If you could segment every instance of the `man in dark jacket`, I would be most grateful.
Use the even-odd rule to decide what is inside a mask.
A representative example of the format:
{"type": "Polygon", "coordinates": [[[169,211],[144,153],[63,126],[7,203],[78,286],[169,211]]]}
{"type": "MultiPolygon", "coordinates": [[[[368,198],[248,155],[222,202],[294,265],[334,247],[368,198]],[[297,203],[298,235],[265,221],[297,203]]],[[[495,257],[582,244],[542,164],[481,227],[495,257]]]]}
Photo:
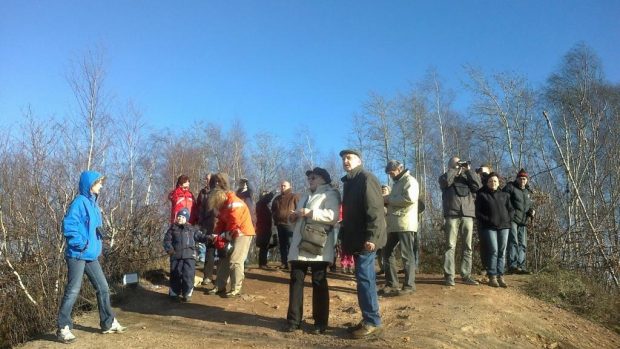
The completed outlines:
{"type": "Polygon", "coordinates": [[[346,254],[354,254],[358,301],[361,310],[363,319],[359,324],[348,329],[352,334],[354,338],[365,338],[375,336],[380,332],[381,324],[376,286],[375,258],[377,249],[384,247],[386,243],[386,226],[383,199],[379,182],[375,176],[363,168],[360,153],[355,150],[344,150],[340,152],[343,163],[343,168],[348,174],[341,179],[344,183],[343,194],[343,216],[340,233],[342,249],[346,254]]]}
{"type": "Polygon", "coordinates": [[[481,187],[480,177],[471,167],[469,162],[462,161],[457,157],[452,157],[448,163],[448,171],[438,178],[442,193],[443,212],[445,221],[444,230],[447,242],[447,249],[444,256],[444,281],[446,286],[455,286],[455,252],[457,236],[461,235],[463,239],[463,253],[460,270],[463,282],[469,285],[475,285],[479,284],[471,277],[472,261],[472,242],[473,220],[475,216],[475,194],[481,187]]]}
{"type": "Polygon", "coordinates": [[[508,258],[508,273],[529,274],[526,268],[527,230],[527,221],[528,217],[533,218],[535,212],[532,205],[531,196],[531,191],[528,184],[528,173],[522,168],[518,173],[515,181],[507,184],[504,191],[510,194],[511,203],[514,209],[514,214],[510,231],[508,238],[507,252],[508,258]]]}
{"type": "Polygon", "coordinates": [[[270,204],[276,193],[264,191],[256,204],[256,245],[259,249],[259,268],[264,269],[268,269],[268,252],[270,248],[270,243],[272,232],[272,216],[269,203],[270,204]]]}
{"type": "Polygon", "coordinates": [[[275,197],[273,201],[271,210],[272,212],[274,223],[277,227],[282,267],[285,271],[289,269],[287,259],[290,245],[293,234],[294,223],[289,219],[292,212],[296,209],[297,203],[299,200],[299,194],[293,193],[291,187],[290,182],[286,181],[282,181],[280,185],[281,194],[275,197]]]}

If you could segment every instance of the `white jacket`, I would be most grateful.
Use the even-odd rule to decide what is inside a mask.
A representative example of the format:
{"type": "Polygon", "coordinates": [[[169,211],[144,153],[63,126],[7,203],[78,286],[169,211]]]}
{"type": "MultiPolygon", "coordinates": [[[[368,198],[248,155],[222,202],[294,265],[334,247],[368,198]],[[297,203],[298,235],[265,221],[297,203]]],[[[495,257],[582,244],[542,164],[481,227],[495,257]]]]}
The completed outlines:
{"type": "Polygon", "coordinates": [[[330,229],[322,255],[312,255],[304,251],[300,251],[298,247],[301,241],[301,232],[304,227],[306,220],[315,223],[322,223],[327,226],[332,227],[337,223],[339,214],[339,208],[341,200],[339,192],[326,183],[317,187],[316,191],[308,193],[302,196],[298,202],[296,209],[307,208],[313,211],[311,217],[301,218],[296,221],[288,256],[288,261],[323,261],[332,263],[334,258],[334,253],[337,236],[334,228],[330,229]]]}

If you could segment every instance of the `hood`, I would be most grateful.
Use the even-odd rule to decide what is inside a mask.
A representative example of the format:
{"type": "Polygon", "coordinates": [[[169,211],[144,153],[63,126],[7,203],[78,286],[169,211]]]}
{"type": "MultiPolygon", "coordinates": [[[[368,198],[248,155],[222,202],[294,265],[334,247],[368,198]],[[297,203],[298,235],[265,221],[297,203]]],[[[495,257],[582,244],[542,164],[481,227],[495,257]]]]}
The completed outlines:
{"type": "Polygon", "coordinates": [[[98,172],[94,171],[85,171],[80,174],[79,189],[79,193],[89,198],[92,196],[90,189],[97,179],[98,180],[104,176],[98,172]]]}

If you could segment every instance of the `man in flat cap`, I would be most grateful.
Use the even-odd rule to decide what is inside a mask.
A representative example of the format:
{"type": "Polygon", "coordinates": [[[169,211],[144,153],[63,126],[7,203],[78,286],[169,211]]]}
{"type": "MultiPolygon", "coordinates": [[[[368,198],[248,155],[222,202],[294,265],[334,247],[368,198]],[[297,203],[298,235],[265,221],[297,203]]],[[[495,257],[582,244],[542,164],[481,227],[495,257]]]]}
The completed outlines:
{"type": "Polygon", "coordinates": [[[416,236],[418,229],[418,206],[419,186],[417,180],[410,174],[409,170],[404,168],[403,164],[396,160],[390,160],[386,166],[385,171],[393,181],[392,188],[389,195],[383,197],[387,208],[386,222],[387,226],[387,242],[383,250],[383,257],[385,268],[386,285],[379,293],[387,296],[393,296],[409,294],[415,291],[415,278],[416,258],[414,249],[416,236]],[[397,244],[400,244],[405,274],[401,290],[398,278],[395,257],[395,252],[397,244]]]}
{"type": "Polygon", "coordinates": [[[359,324],[348,329],[352,336],[357,339],[373,337],[379,334],[381,330],[381,318],[379,312],[378,296],[376,289],[376,279],[375,264],[376,250],[382,248],[386,242],[384,205],[379,181],[374,175],[363,168],[360,151],[355,150],[342,150],[340,154],[344,169],[348,174],[341,179],[344,183],[343,192],[343,217],[341,231],[342,248],[344,252],[354,256],[358,301],[362,314],[362,320],[359,324]]]}

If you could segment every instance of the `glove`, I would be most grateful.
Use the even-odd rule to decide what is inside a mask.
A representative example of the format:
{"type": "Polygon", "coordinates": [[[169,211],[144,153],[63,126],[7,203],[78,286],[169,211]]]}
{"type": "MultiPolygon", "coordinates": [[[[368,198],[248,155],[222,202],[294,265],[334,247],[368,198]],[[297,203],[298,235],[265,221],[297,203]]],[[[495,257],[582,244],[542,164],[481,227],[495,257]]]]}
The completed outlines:
{"type": "Polygon", "coordinates": [[[242,235],[242,233],[239,229],[235,229],[230,232],[231,241],[232,240],[236,238],[241,235],[242,235]]]}
{"type": "Polygon", "coordinates": [[[221,235],[216,236],[213,241],[213,246],[214,248],[219,250],[224,248],[225,247],[227,242],[229,242],[221,235]]]}

